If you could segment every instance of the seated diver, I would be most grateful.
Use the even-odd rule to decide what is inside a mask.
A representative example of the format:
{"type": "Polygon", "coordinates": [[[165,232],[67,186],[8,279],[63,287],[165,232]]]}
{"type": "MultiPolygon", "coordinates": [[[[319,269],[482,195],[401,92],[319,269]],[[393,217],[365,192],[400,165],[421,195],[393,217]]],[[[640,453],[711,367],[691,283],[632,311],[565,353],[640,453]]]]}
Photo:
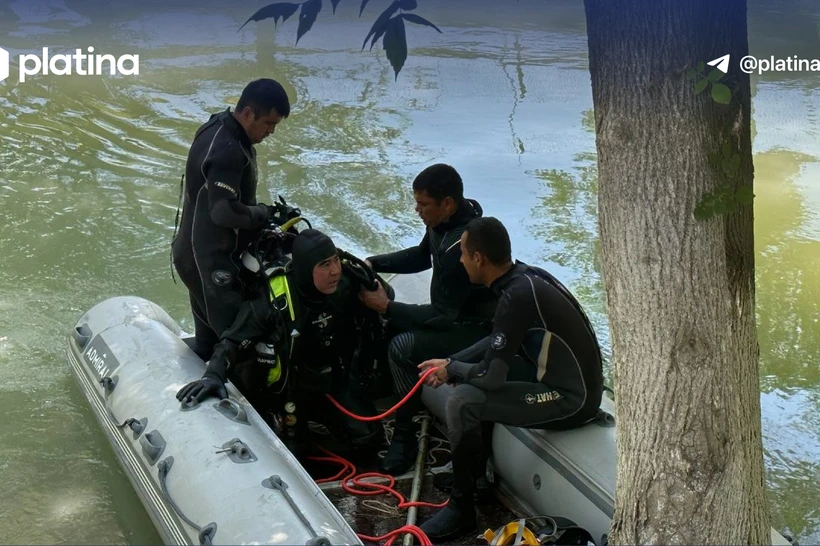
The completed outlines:
{"type": "Polygon", "coordinates": [[[308,229],[300,232],[292,241],[292,258],[286,266],[277,268],[269,280],[267,289],[256,298],[244,301],[236,319],[218,344],[202,378],[181,387],[176,396],[182,403],[199,402],[211,395],[227,399],[225,383],[229,378],[276,431],[285,441],[304,437],[308,420],[317,421],[326,426],[333,435],[350,447],[371,450],[383,445],[384,433],[380,422],[361,422],[345,416],[322,395],[327,392],[353,413],[372,416],[377,413],[368,390],[368,380],[382,349],[386,359],[386,341],[381,338],[382,326],[377,315],[359,303],[358,295],[366,268],[357,269],[349,260],[341,261],[339,252],[330,238],[318,230],[308,229]]]}
{"type": "Polygon", "coordinates": [[[512,260],[510,237],[502,223],[493,217],[481,217],[468,223],[461,237],[461,261],[472,282],[487,286],[500,297],[494,318],[492,335],[448,358],[431,359],[419,364],[420,375],[429,369],[437,370],[426,379],[427,386],[436,388],[445,383],[457,384],[446,403],[446,420],[451,447],[453,472],[449,503],[420,526],[431,540],[447,540],[475,528],[474,496],[477,482],[484,470],[482,422],[491,422],[526,428],[567,429],[581,426],[596,416],[603,393],[602,357],[595,333],[579,303],[563,285],[545,270],[512,260]]]}

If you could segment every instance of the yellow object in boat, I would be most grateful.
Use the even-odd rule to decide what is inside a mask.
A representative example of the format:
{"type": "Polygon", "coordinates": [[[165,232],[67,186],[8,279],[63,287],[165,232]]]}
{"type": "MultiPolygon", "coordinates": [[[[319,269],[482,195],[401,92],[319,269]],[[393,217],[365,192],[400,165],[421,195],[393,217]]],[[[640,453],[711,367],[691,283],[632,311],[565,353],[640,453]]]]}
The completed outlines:
{"type": "Polygon", "coordinates": [[[540,544],[536,536],[526,525],[526,519],[511,522],[493,532],[488,528],[483,535],[488,545],[493,546],[520,545],[539,546],[540,544]]]}

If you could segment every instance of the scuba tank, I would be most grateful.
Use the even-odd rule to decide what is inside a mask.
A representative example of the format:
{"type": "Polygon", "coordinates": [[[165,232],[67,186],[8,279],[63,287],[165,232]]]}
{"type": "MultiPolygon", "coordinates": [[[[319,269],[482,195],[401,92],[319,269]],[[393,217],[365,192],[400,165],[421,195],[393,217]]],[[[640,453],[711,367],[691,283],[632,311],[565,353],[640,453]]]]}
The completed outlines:
{"type": "Polygon", "coordinates": [[[301,216],[301,210],[288,205],[282,196],[279,196],[279,201],[269,205],[270,215],[268,225],[261,229],[255,239],[242,254],[240,259],[245,268],[265,279],[269,279],[281,266],[289,260],[293,240],[299,232],[296,228],[297,223],[303,222],[311,229],[311,224],[307,219],[301,216]]]}

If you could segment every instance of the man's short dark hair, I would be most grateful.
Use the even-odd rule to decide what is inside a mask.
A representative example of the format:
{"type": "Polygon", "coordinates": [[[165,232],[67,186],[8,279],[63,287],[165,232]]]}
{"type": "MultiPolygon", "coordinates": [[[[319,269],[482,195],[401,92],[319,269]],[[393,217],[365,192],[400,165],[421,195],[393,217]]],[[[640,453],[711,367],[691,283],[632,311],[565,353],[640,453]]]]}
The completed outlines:
{"type": "Polygon", "coordinates": [[[251,107],[254,113],[255,119],[269,115],[273,109],[283,118],[287,118],[290,112],[290,103],[286,91],[280,83],[272,79],[263,78],[251,82],[245,87],[239,100],[236,106],[236,111],[240,112],[246,107],[251,107]]]}
{"type": "Polygon", "coordinates": [[[508,232],[502,223],[494,217],[480,217],[470,221],[465,227],[465,233],[467,233],[466,246],[469,253],[479,252],[493,265],[502,266],[511,262],[511,244],[508,232]]]}
{"type": "Polygon", "coordinates": [[[413,192],[424,192],[433,199],[439,202],[446,197],[451,197],[456,203],[460,203],[463,198],[463,183],[461,178],[457,171],[452,166],[444,164],[435,164],[426,168],[417,175],[413,182],[413,192]]]}

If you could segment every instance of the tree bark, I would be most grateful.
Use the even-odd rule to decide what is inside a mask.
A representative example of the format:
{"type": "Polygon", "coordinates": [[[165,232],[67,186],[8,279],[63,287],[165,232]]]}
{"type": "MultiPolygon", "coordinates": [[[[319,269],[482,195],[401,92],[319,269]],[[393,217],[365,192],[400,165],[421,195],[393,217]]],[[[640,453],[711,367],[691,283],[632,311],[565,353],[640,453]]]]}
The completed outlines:
{"type": "Polygon", "coordinates": [[[694,211],[703,194],[730,180],[735,188],[754,184],[751,149],[749,77],[738,69],[738,60],[748,53],[746,0],[585,0],[599,168],[599,224],[615,373],[618,470],[616,504],[609,542],[615,544],[770,544],[770,520],[765,497],[761,429],[757,339],[755,327],[753,213],[751,204],[704,221],[694,219],[694,211]],[[730,53],[730,72],[720,80],[734,91],[731,105],[716,104],[708,89],[697,95],[685,69],[730,53]],[[734,178],[710,165],[708,157],[728,142],[742,162],[734,178]]]}

